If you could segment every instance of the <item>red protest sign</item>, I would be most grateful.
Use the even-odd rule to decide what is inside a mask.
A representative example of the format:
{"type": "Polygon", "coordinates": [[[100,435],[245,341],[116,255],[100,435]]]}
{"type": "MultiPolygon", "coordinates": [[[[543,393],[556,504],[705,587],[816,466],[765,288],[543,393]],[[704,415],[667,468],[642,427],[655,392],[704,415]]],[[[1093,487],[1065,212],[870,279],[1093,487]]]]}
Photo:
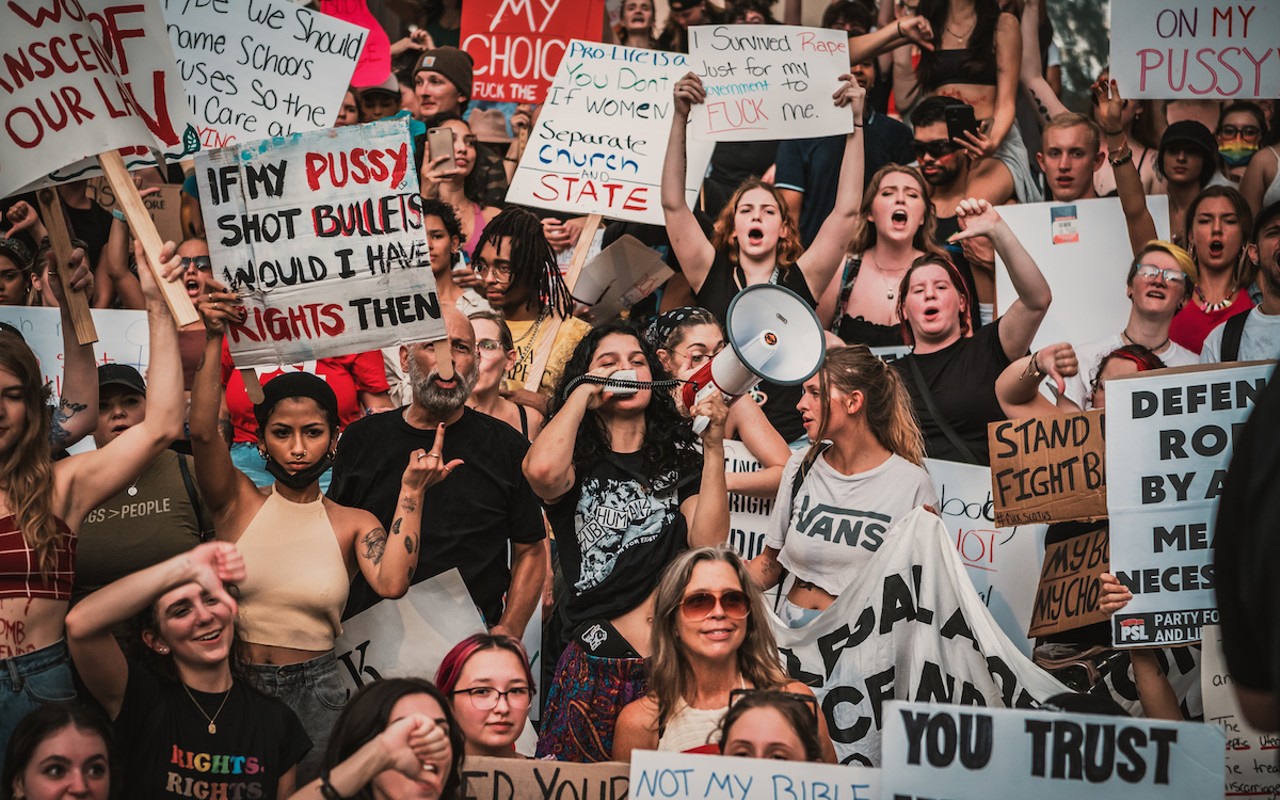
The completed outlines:
{"type": "Polygon", "coordinates": [[[366,0],[321,0],[320,9],[322,13],[357,25],[369,31],[351,80],[351,85],[363,88],[382,84],[391,72],[390,40],[381,24],[368,8],[366,0]]]}
{"type": "Polygon", "coordinates": [[[475,61],[472,99],[536,103],[543,103],[548,86],[558,69],[570,39],[598,41],[602,32],[604,3],[579,3],[572,0],[469,0],[462,8],[461,46],[475,61]]]}

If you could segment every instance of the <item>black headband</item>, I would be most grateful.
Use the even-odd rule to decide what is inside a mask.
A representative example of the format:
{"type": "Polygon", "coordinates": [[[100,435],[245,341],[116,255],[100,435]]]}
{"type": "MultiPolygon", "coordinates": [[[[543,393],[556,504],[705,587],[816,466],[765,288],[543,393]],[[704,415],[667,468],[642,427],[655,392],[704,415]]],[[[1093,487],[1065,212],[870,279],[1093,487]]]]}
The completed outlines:
{"type": "Polygon", "coordinates": [[[268,381],[263,388],[263,402],[254,405],[254,413],[260,430],[265,428],[271,412],[281,400],[298,397],[312,399],[327,413],[335,424],[339,418],[337,398],[332,388],[321,378],[307,372],[285,372],[268,381]]]}

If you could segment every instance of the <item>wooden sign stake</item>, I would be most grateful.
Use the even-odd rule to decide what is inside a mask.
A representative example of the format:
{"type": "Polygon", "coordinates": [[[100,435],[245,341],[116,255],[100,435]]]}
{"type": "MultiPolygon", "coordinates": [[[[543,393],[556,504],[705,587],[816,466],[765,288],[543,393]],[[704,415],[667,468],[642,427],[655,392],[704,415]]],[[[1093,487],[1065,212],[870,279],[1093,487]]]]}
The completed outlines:
{"type": "Polygon", "coordinates": [[[70,289],[71,277],[70,260],[73,249],[70,230],[61,201],[55,188],[48,187],[38,190],[37,197],[43,219],[48,230],[57,270],[62,282],[64,293],[63,301],[67,306],[75,331],[78,343],[84,345],[97,342],[98,338],[87,296],[82,292],[75,292],[70,289]]]}

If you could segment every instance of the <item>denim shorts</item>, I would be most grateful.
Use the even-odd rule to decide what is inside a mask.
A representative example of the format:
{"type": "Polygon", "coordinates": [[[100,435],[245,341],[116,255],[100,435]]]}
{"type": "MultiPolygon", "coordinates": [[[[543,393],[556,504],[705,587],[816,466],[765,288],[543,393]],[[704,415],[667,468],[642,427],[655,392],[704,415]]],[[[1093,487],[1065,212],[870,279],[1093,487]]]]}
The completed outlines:
{"type": "Polygon", "coordinates": [[[295,664],[281,666],[265,664],[251,664],[248,670],[252,684],[262,692],[283,702],[294,712],[312,740],[313,747],[298,765],[297,785],[302,786],[319,776],[321,763],[331,731],[347,701],[349,692],[341,680],[338,663],[334,654],[330,652],[313,659],[295,664]]]}
{"type": "Polygon", "coordinates": [[[73,700],[77,697],[65,640],[29,653],[0,661],[0,772],[4,771],[4,755],[13,732],[17,725],[28,713],[45,704],[73,700]]]}

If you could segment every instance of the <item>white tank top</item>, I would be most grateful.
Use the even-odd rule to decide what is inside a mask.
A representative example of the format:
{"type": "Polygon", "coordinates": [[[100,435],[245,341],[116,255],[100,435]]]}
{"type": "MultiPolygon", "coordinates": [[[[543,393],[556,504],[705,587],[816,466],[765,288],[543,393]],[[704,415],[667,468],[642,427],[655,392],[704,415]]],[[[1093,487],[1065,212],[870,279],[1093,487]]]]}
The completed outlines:
{"type": "Polygon", "coordinates": [[[666,724],[665,730],[658,743],[657,751],[674,752],[683,752],[704,746],[710,743],[729,706],[716,709],[700,709],[694,708],[681,701],[679,707],[666,724]]]}

